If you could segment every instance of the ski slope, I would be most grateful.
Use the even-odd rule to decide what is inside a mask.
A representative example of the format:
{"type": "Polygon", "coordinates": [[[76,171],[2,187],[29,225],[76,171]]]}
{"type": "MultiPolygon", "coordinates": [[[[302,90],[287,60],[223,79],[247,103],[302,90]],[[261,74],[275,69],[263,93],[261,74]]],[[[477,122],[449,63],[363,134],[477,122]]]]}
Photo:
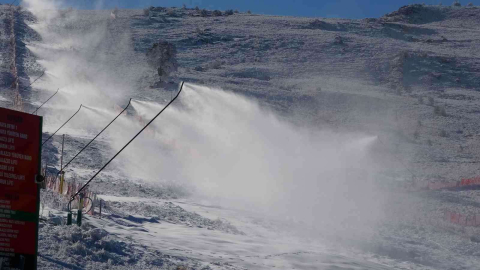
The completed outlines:
{"type": "Polygon", "coordinates": [[[43,160],[51,175],[59,171],[62,134],[66,135],[64,161],[69,160],[115,116],[132,99],[132,106],[66,170],[67,180],[81,183],[87,180],[177,93],[179,81],[187,82],[179,100],[170,108],[91,183],[91,187],[106,203],[101,216],[86,216],[82,228],[65,226],[67,199],[49,190],[42,191],[39,269],[430,269],[476,269],[479,262],[478,227],[453,224],[444,218],[447,211],[471,215],[478,214],[479,194],[476,188],[436,190],[413,190],[411,184],[449,183],[479,176],[478,106],[480,102],[478,90],[479,73],[477,49],[480,9],[413,5],[379,18],[359,20],[302,18],[245,14],[201,17],[194,9],[153,9],[147,17],[142,10],[120,10],[115,19],[105,10],[74,10],[50,1],[26,0],[14,14],[16,51],[13,56],[8,29],[10,7],[0,6],[1,73],[0,100],[1,107],[11,107],[14,97],[11,88],[10,59],[15,56],[24,111],[32,111],[59,89],[59,93],[38,112],[44,117],[44,140],[82,105],[87,106],[43,147],[43,160]],[[180,68],[167,82],[159,82],[155,71],[146,64],[145,51],[160,38],[177,45],[180,68]],[[444,106],[447,115],[436,114],[434,106],[444,106]]]}

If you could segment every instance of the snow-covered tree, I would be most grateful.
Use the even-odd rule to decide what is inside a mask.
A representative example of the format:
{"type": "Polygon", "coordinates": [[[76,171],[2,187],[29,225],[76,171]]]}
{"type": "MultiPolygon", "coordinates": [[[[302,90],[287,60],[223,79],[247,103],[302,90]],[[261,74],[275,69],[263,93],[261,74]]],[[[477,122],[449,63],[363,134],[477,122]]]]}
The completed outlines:
{"type": "Polygon", "coordinates": [[[112,19],[116,19],[118,15],[119,10],[118,9],[116,6],[115,9],[111,12],[110,16],[112,19]]]}
{"type": "Polygon", "coordinates": [[[153,44],[153,45],[148,51],[146,55],[149,65],[156,69],[161,80],[166,80],[170,73],[176,71],[178,67],[177,59],[176,58],[177,50],[175,45],[166,41],[161,40],[157,43],[153,44]]]}
{"type": "Polygon", "coordinates": [[[145,8],[143,11],[143,12],[146,17],[150,17],[150,8],[145,8]]]}

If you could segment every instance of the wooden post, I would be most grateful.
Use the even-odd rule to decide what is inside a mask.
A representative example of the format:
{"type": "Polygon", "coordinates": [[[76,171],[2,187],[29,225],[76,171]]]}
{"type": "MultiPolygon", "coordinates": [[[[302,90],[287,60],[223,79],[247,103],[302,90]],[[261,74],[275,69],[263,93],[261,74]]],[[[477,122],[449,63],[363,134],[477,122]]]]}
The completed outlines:
{"type": "Polygon", "coordinates": [[[64,179],[64,175],[62,172],[60,175],[59,189],[59,193],[62,194],[63,194],[64,179]]]}

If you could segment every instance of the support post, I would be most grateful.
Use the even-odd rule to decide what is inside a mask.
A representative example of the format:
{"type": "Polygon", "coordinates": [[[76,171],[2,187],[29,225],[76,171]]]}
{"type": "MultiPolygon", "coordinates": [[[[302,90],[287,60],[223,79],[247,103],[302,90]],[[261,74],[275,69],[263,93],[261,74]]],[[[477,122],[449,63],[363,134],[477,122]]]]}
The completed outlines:
{"type": "Polygon", "coordinates": [[[79,209],[77,212],[77,225],[80,226],[82,225],[82,210],[79,209]]]}
{"type": "Polygon", "coordinates": [[[65,135],[64,133],[62,137],[62,141],[61,156],[61,165],[60,170],[63,171],[63,161],[64,147],[65,135]]]}
{"type": "Polygon", "coordinates": [[[64,172],[62,171],[60,175],[59,191],[60,194],[63,194],[63,188],[65,180],[64,177],[64,172]]]}
{"type": "Polygon", "coordinates": [[[67,217],[67,225],[72,225],[72,213],[70,212],[68,212],[67,217]]]}
{"type": "Polygon", "coordinates": [[[81,226],[82,222],[82,211],[83,209],[84,197],[83,193],[80,193],[80,197],[79,202],[77,214],[77,225],[80,226],[81,226]]]}
{"type": "Polygon", "coordinates": [[[65,134],[63,134],[62,138],[62,142],[61,159],[60,176],[60,184],[59,193],[62,194],[63,194],[63,188],[65,180],[65,174],[63,170],[63,162],[64,148],[65,134]]]}

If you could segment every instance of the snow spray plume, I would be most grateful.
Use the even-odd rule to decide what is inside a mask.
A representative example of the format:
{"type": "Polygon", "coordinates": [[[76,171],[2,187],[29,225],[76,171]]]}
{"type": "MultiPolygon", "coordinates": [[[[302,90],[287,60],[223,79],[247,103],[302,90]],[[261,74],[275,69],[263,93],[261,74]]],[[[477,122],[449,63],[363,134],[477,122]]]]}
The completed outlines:
{"type": "MultiPolygon", "coordinates": [[[[51,0],[23,0],[23,6],[37,17],[37,21],[29,26],[41,36],[41,41],[28,43],[27,48],[40,60],[36,61],[49,73],[56,76],[44,76],[41,84],[62,88],[61,98],[51,100],[49,108],[68,107],[75,107],[80,104],[88,104],[93,107],[110,108],[126,103],[128,98],[139,86],[140,78],[150,71],[147,66],[143,54],[138,55],[133,49],[130,33],[127,28],[119,34],[118,28],[124,28],[120,20],[111,20],[109,14],[103,11],[98,11],[92,17],[92,11],[84,10],[67,9],[66,2],[51,0]],[[128,59],[128,65],[125,64],[128,59]]],[[[58,110],[45,110],[45,124],[46,130],[58,125],[58,110]]],[[[87,130],[92,128],[89,121],[75,121],[75,130],[87,130]]],[[[106,124],[102,122],[97,124],[102,127],[106,124]]]]}
{"type": "Polygon", "coordinates": [[[79,109],[64,123],[48,138],[42,143],[42,146],[52,138],[55,134],[71,120],[81,109],[82,107],[82,105],[80,105],[79,109]]]}
{"type": "MultiPolygon", "coordinates": [[[[165,121],[155,125],[155,134],[145,135],[137,141],[123,158],[122,167],[131,174],[156,181],[161,180],[170,180],[193,185],[204,194],[221,199],[223,203],[254,209],[262,209],[266,212],[302,221],[333,234],[352,235],[368,234],[381,216],[381,198],[373,182],[377,166],[370,160],[369,149],[377,137],[358,134],[341,134],[326,130],[300,128],[280,119],[272,112],[261,108],[257,103],[244,97],[220,90],[186,84],[180,104],[165,113],[165,121]],[[163,179],[157,178],[160,173],[163,179]]],[[[131,103],[139,114],[147,117],[153,114],[152,106],[144,103],[131,103]]]]}
{"type": "MultiPolygon", "coordinates": [[[[106,126],[91,140],[69,161],[65,166],[63,166],[62,170],[69,166],[71,162],[73,162],[89,145],[109,127],[115,120],[125,112],[130,105],[131,103],[131,99],[130,99],[128,104],[127,105],[111,122],[106,126]]],[[[56,178],[60,173],[60,171],[58,171],[56,178]]],[[[84,107],[86,107],[85,105],[84,107]]]]}
{"type": "Polygon", "coordinates": [[[43,71],[41,75],[37,77],[34,81],[30,83],[27,87],[29,87],[39,80],[41,78],[46,74],[46,71],[43,71]]]}
{"type": "MultiPolygon", "coordinates": [[[[128,155],[121,155],[114,163],[129,176],[137,176],[154,181],[172,181],[197,187],[199,193],[222,199],[224,203],[236,206],[253,206],[266,212],[301,220],[336,235],[368,234],[380,216],[379,206],[382,201],[373,184],[376,166],[370,162],[369,147],[374,141],[371,137],[360,134],[341,134],[315,128],[300,128],[280,119],[273,113],[260,107],[257,103],[243,97],[227,92],[186,84],[180,102],[181,106],[173,106],[162,115],[165,119],[137,138],[127,150],[128,155]]],[[[135,95],[130,91],[139,89],[138,84],[151,70],[146,66],[144,56],[134,52],[128,28],[120,36],[113,29],[123,27],[120,20],[111,21],[108,13],[97,12],[94,17],[87,11],[77,10],[63,16],[57,11],[45,12],[45,10],[62,8],[61,3],[50,0],[25,0],[24,5],[40,20],[31,27],[42,36],[42,42],[27,44],[28,48],[40,59],[39,63],[49,72],[56,75],[47,78],[49,85],[69,86],[62,90],[62,100],[55,99],[52,108],[56,105],[74,107],[81,103],[99,107],[110,107],[125,102],[126,97],[135,95]]],[[[107,132],[113,149],[120,149],[136,132],[141,124],[126,117],[119,119],[107,132]]],[[[149,119],[157,112],[150,107],[135,102],[131,103],[143,119],[149,119]]],[[[76,127],[91,126],[91,121],[75,122],[76,127]]],[[[59,112],[55,109],[45,118],[49,121],[59,112]]],[[[49,122],[46,126],[57,126],[49,122]]]]}
{"type": "Polygon", "coordinates": [[[43,20],[53,20],[58,13],[58,9],[62,8],[62,5],[60,1],[54,0],[23,0],[21,3],[25,8],[33,13],[40,19],[43,20]]]}
{"type": "Polygon", "coordinates": [[[44,105],[59,92],[59,89],[57,89],[57,91],[44,102],[33,112],[32,113],[32,114],[36,114],[39,109],[44,105]]]}
{"type": "Polygon", "coordinates": [[[81,106],[87,109],[92,111],[96,111],[96,110],[88,106],[84,105],[81,106]]]}
{"type": "Polygon", "coordinates": [[[93,112],[99,115],[105,114],[109,114],[112,113],[108,111],[108,110],[96,107],[86,106],[84,105],[85,108],[87,108],[93,112]]]}

